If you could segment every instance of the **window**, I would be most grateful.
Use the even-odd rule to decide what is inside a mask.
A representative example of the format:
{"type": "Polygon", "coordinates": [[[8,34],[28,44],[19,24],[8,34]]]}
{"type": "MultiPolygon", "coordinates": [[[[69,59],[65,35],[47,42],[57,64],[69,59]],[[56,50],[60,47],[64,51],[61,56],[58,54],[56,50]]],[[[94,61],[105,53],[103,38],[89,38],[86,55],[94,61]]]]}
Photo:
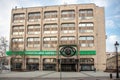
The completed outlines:
{"type": "Polygon", "coordinates": [[[30,63],[38,63],[39,61],[39,59],[37,58],[27,58],[27,62],[30,63]]]}
{"type": "Polygon", "coordinates": [[[25,40],[22,38],[14,38],[13,37],[12,42],[23,42],[25,40]]]}
{"type": "Polygon", "coordinates": [[[24,39],[22,38],[13,38],[12,41],[12,48],[16,50],[17,49],[19,49],[24,47],[24,39]]]}
{"type": "Polygon", "coordinates": [[[45,11],[44,14],[44,19],[47,20],[57,20],[57,11],[45,11]]]}
{"type": "Polygon", "coordinates": [[[86,40],[86,37],[82,36],[78,39],[81,40],[86,40]]]}
{"type": "Polygon", "coordinates": [[[76,43],[75,40],[75,36],[62,36],[60,39],[60,44],[75,44],[76,43]]]}
{"type": "Polygon", "coordinates": [[[81,47],[86,47],[87,45],[85,43],[81,43],[81,47]]]}
{"type": "Polygon", "coordinates": [[[50,41],[50,38],[44,38],[44,41],[50,41]]]}
{"type": "Polygon", "coordinates": [[[40,21],[40,12],[30,12],[28,15],[28,21],[34,22],[39,21],[40,21]]]}
{"type": "Polygon", "coordinates": [[[61,24],[61,27],[75,27],[75,24],[73,23],[65,23],[61,24]]]}
{"type": "Polygon", "coordinates": [[[19,35],[23,35],[24,33],[24,28],[26,28],[22,25],[18,25],[20,26],[13,26],[12,29],[12,34],[18,36],[19,35]]]}
{"type": "Polygon", "coordinates": [[[94,28],[94,26],[93,22],[82,22],[80,23],[79,24],[79,32],[82,33],[88,33],[93,32],[94,28]]]}
{"type": "Polygon", "coordinates": [[[46,24],[45,23],[44,28],[55,28],[59,26],[56,24],[46,24]]]}
{"type": "Polygon", "coordinates": [[[92,36],[80,36],[79,39],[79,43],[81,47],[93,47],[94,45],[94,37],[92,36]]]}
{"type": "Polygon", "coordinates": [[[61,33],[71,33],[71,34],[76,32],[74,31],[76,30],[61,30],[61,33]]]}
{"type": "Polygon", "coordinates": [[[82,19],[92,19],[93,17],[93,9],[80,9],[79,12],[79,18],[82,19]]]}
{"type": "Polygon", "coordinates": [[[29,39],[28,37],[28,41],[40,41],[40,38],[33,37],[35,38],[30,37],[29,39]]]}
{"type": "Polygon", "coordinates": [[[65,37],[61,37],[61,41],[63,41],[66,40],[64,41],[71,40],[75,40],[75,37],[73,36],[63,36],[65,37]]]}
{"type": "Polygon", "coordinates": [[[39,34],[40,34],[40,25],[38,24],[34,25],[28,25],[27,29],[27,33],[30,34],[34,35],[39,34]]]}
{"type": "Polygon", "coordinates": [[[79,27],[93,27],[94,26],[93,22],[81,22],[80,24],[79,22],[79,27]]]}
{"type": "Polygon", "coordinates": [[[75,33],[75,24],[73,23],[65,23],[61,24],[61,33],[75,33]]]}
{"type": "Polygon", "coordinates": [[[28,38],[27,39],[27,46],[30,47],[35,48],[39,48],[40,46],[40,38],[36,37],[30,37],[28,38]]]}
{"type": "Polygon", "coordinates": [[[93,40],[95,39],[91,36],[89,36],[85,38],[87,38],[87,40],[93,40]]]}
{"type": "Polygon", "coordinates": [[[13,22],[16,23],[24,22],[25,18],[25,14],[23,13],[16,13],[18,14],[13,14],[13,22]]]}
{"type": "Polygon", "coordinates": [[[53,48],[57,47],[58,38],[56,37],[44,37],[43,40],[43,46],[46,48],[53,48]]]}
{"type": "Polygon", "coordinates": [[[72,19],[76,18],[75,17],[75,11],[73,10],[64,10],[62,11],[61,12],[61,18],[65,20],[72,19]]]}
{"type": "Polygon", "coordinates": [[[53,34],[58,33],[58,25],[56,24],[45,24],[43,30],[45,35],[46,34],[53,34]]]}
{"type": "Polygon", "coordinates": [[[94,40],[94,37],[92,36],[81,36],[80,35],[79,40],[94,40]]]}
{"type": "Polygon", "coordinates": [[[44,39],[42,40],[47,41],[57,41],[58,40],[57,37],[44,37],[44,39]]]}
{"type": "Polygon", "coordinates": [[[94,45],[95,44],[91,43],[87,45],[90,47],[93,47],[94,45]]]}

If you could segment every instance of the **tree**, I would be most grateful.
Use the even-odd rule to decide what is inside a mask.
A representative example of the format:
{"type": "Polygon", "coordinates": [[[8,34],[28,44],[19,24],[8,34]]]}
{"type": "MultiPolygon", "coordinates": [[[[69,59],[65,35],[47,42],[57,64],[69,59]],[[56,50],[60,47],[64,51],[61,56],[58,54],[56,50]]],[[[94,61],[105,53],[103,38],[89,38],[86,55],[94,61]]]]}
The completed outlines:
{"type": "Polygon", "coordinates": [[[0,58],[1,56],[0,61],[0,74],[2,71],[4,66],[2,65],[5,63],[6,57],[5,58],[6,54],[6,48],[8,45],[7,46],[7,41],[5,37],[0,37],[0,58]]]}
{"type": "Polygon", "coordinates": [[[6,48],[8,45],[7,46],[7,41],[5,37],[0,37],[0,55],[1,57],[6,56],[6,48]]]}

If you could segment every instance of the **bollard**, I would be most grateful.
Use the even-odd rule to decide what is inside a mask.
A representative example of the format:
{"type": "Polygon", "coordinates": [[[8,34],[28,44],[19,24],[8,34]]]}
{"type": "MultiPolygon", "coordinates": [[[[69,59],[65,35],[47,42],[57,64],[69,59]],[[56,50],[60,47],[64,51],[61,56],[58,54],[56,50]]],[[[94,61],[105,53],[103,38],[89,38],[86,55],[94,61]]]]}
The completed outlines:
{"type": "Polygon", "coordinates": [[[110,73],[110,79],[112,79],[112,73],[110,73]]]}

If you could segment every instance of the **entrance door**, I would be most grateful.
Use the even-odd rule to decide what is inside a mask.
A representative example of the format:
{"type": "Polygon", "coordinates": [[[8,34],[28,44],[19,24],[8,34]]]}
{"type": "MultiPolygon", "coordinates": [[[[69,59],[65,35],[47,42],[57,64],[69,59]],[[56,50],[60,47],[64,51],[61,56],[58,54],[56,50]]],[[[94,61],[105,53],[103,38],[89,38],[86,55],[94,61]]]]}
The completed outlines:
{"type": "Polygon", "coordinates": [[[35,70],[39,70],[39,64],[37,63],[28,63],[27,66],[27,70],[34,71],[35,70]]]}
{"type": "Polygon", "coordinates": [[[18,71],[22,69],[22,63],[15,63],[13,64],[12,65],[11,70],[18,70],[18,71]]]}
{"type": "Polygon", "coordinates": [[[93,71],[94,69],[94,65],[90,64],[81,64],[81,71],[93,71]]]}
{"type": "Polygon", "coordinates": [[[61,64],[61,71],[76,71],[75,66],[75,64],[61,64]]]}
{"type": "Polygon", "coordinates": [[[56,64],[44,64],[43,66],[43,70],[47,70],[54,71],[56,70],[56,64]]]}

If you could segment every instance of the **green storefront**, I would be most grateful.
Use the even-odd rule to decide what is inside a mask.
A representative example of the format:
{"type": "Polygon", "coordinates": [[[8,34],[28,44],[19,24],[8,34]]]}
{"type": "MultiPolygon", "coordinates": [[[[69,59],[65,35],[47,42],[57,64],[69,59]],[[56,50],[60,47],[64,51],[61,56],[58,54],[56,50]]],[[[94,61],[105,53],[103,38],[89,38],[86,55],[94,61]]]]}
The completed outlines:
{"type": "MultiPolygon", "coordinates": [[[[65,56],[65,55],[63,56],[67,58],[63,58],[59,57],[64,55],[56,55],[61,52],[59,51],[60,52],[54,51],[7,51],[6,55],[7,54],[9,56],[15,55],[17,56],[31,56],[35,57],[33,56],[42,57],[46,57],[44,60],[44,58],[39,58],[35,60],[38,61],[34,63],[34,60],[33,62],[29,62],[31,61],[26,57],[25,60],[26,58],[26,62],[25,64],[27,69],[32,70],[32,68],[35,68],[35,70],[39,70],[39,66],[40,66],[44,66],[42,68],[42,70],[56,70],[59,71],[59,66],[61,66],[61,70],[66,71],[79,71],[75,68],[77,67],[79,70],[88,71],[94,70],[94,59],[92,57],[90,58],[86,58],[74,59],[70,57],[72,56],[65,56]],[[55,58],[51,59],[53,58],[48,58],[47,60],[47,57],[45,56],[51,56],[55,58]],[[42,63],[42,65],[40,65],[40,62],[39,61],[43,62],[42,63]],[[55,61],[53,62],[49,62],[51,60],[51,61],[55,61]],[[45,62],[45,61],[46,58],[46,61],[49,61],[47,62],[45,62]],[[58,70],[57,69],[56,67],[58,67],[58,70]],[[61,59],[61,64],[60,62],[61,59]]],[[[82,50],[78,52],[77,50],[73,56],[93,56],[96,55],[96,51],[94,50],[82,50]]],[[[19,65],[16,67],[21,68],[22,68],[23,62],[19,63],[21,62],[15,62],[17,63],[12,62],[13,59],[11,59],[11,64],[12,63],[11,65],[16,65],[14,66],[19,65]]],[[[69,55],[68,53],[67,55],[69,55]]],[[[34,57],[33,59],[35,59],[34,57]]]]}

